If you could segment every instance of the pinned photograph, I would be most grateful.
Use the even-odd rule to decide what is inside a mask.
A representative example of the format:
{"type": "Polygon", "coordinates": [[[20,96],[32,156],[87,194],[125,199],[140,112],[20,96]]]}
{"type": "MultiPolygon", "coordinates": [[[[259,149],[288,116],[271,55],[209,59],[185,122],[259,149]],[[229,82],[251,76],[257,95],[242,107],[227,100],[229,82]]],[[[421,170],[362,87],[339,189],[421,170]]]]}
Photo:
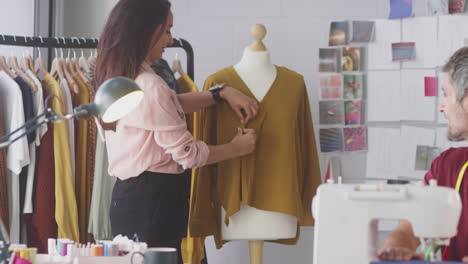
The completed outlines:
{"type": "Polygon", "coordinates": [[[339,70],[339,50],[334,48],[320,48],[319,51],[319,72],[338,72],[339,70]]]}
{"type": "Polygon", "coordinates": [[[404,43],[392,43],[392,61],[405,61],[414,59],[416,54],[415,53],[415,43],[413,42],[406,42],[404,43]]]}
{"type": "Polygon", "coordinates": [[[352,75],[350,74],[344,74],[343,77],[343,98],[346,99],[362,99],[363,95],[364,86],[363,75],[361,74],[352,75]]]}
{"type": "Polygon", "coordinates": [[[344,102],[345,116],[345,124],[348,125],[356,125],[361,124],[362,118],[362,103],[361,99],[356,101],[346,101],[344,102]]]}
{"type": "Polygon", "coordinates": [[[349,28],[348,23],[347,21],[334,21],[336,22],[331,22],[330,26],[329,45],[329,46],[346,45],[348,41],[349,28]]]}
{"type": "Polygon", "coordinates": [[[320,101],[319,104],[319,116],[320,124],[323,125],[338,125],[338,124],[342,125],[344,122],[344,111],[343,102],[341,101],[320,101]]]}
{"type": "Polygon", "coordinates": [[[359,47],[343,47],[342,50],[342,58],[341,62],[342,66],[342,71],[358,71],[360,70],[361,58],[361,51],[360,53],[361,48],[359,47]]]}
{"type": "Polygon", "coordinates": [[[352,21],[352,33],[351,42],[369,42],[373,40],[374,39],[375,23],[374,21],[352,21]]]}
{"type": "Polygon", "coordinates": [[[341,128],[328,128],[326,129],[320,129],[320,146],[321,152],[337,152],[342,151],[342,139],[343,137],[341,128]]]}
{"type": "Polygon", "coordinates": [[[438,147],[430,146],[417,145],[416,156],[415,166],[415,170],[421,170],[425,171],[429,170],[433,160],[440,154],[440,150],[438,147]]]}
{"type": "Polygon", "coordinates": [[[449,0],[449,13],[452,14],[459,14],[464,12],[464,10],[465,0],[449,0]]]}
{"type": "Polygon", "coordinates": [[[323,99],[341,99],[342,97],[342,78],[340,74],[331,74],[333,75],[320,76],[320,98],[323,99]]]}
{"type": "Polygon", "coordinates": [[[343,129],[344,137],[344,151],[348,151],[349,152],[354,151],[358,151],[367,150],[366,129],[366,127],[362,126],[360,127],[349,128],[345,128],[343,129]]]}

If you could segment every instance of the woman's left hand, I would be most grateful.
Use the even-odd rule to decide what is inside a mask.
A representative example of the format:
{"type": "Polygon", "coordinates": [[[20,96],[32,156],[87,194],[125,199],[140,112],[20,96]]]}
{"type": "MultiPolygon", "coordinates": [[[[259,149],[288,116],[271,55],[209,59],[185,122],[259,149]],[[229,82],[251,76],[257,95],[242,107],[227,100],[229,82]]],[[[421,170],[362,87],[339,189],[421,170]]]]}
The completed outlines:
{"type": "Polygon", "coordinates": [[[241,120],[242,124],[245,124],[256,116],[258,111],[258,104],[256,100],[249,97],[244,94],[238,90],[233,88],[229,86],[225,86],[220,93],[220,95],[230,106],[234,110],[241,120]]]}

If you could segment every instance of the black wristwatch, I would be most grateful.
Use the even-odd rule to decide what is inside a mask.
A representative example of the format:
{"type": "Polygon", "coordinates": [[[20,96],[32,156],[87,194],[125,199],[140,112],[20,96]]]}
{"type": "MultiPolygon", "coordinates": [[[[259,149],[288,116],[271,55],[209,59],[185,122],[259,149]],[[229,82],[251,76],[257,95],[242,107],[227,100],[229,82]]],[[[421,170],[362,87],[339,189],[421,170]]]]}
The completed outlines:
{"type": "Polygon", "coordinates": [[[224,101],[221,97],[220,94],[221,90],[225,87],[225,84],[223,83],[221,84],[219,84],[212,87],[207,91],[210,91],[212,94],[213,98],[216,103],[220,103],[224,101]]]}

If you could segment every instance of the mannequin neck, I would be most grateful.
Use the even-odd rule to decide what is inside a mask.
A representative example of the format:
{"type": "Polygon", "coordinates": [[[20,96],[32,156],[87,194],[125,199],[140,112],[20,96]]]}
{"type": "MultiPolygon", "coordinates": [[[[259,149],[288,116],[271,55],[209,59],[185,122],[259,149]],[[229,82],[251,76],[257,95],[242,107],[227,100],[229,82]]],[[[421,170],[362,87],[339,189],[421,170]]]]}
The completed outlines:
{"type": "Polygon", "coordinates": [[[270,51],[253,51],[248,47],[244,49],[243,55],[241,59],[237,65],[236,63],[236,68],[245,71],[275,71],[275,66],[271,63],[270,56],[270,51]]]}

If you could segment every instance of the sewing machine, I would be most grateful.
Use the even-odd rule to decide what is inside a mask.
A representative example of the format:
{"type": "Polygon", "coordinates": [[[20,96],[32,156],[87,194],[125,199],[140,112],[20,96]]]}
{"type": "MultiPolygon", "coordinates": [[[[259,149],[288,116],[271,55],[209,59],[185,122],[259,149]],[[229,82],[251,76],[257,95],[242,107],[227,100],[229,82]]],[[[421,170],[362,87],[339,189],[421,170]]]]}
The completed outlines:
{"type": "Polygon", "coordinates": [[[378,219],[405,219],[411,222],[416,236],[420,238],[449,238],[456,235],[458,222],[461,212],[462,205],[458,192],[451,188],[438,187],[436,182],[432,181],[429,186],[420,185],[388,185],[378,184],[374,185],[356,184],[321,184],[313,201],[313,215],[315,219],[313,264],[366,264],[378,260],[377,251],[378,219]]]}

